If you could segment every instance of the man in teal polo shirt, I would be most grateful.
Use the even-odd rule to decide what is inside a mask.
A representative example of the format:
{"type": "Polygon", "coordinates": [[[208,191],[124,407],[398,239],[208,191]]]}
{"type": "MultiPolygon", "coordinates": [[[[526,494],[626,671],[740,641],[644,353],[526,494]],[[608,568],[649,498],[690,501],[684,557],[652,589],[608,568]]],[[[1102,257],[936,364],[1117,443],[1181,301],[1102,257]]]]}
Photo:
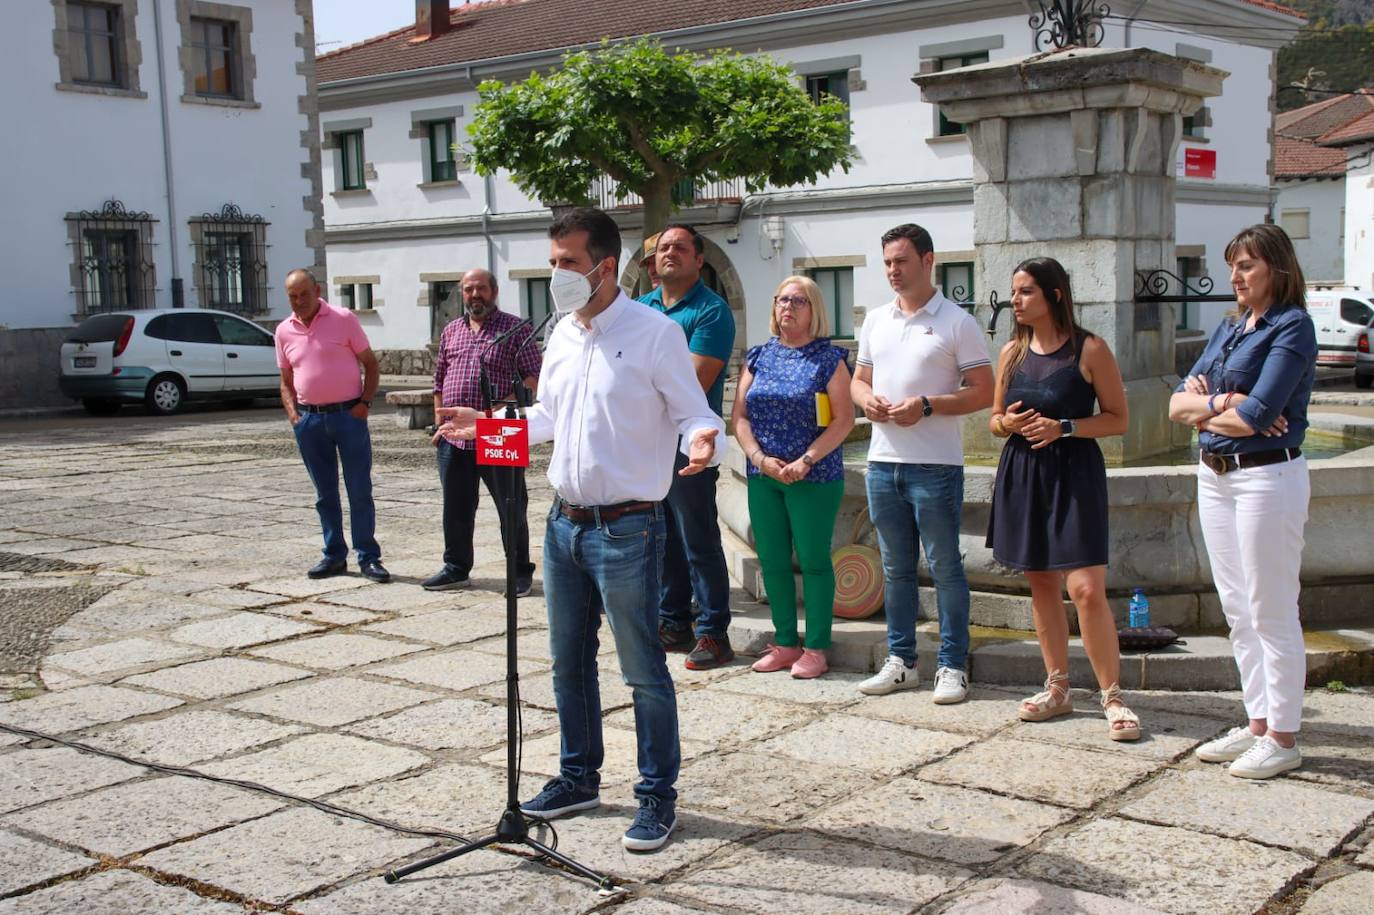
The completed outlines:
{"type": "MultiPolygon", "coordinates": [[[[727,631],[730,620],[728,571],[721,543],[716,507],[717,467],[692,476],[675,475],[665,503],[669,523],[661,583],[660,638],[668,651],[687,651],[686,668],[699,670],[714,668],[734,658],[727,631]],[[697,616],[693,627],[692,598],[696,598],[697,616]]],[[[726,366],[733,351],[735,325],[728,304],[700,280],[704,261],[704,240],[692,226],[671,223],[658,237],[655,261],[660,286],[638,300],[663,312],[684,329],[697,377],[713,410],[721,414],[726,366]]],[[[675,470],[684,467],[688,460],[679,448],[675,470]]]]}

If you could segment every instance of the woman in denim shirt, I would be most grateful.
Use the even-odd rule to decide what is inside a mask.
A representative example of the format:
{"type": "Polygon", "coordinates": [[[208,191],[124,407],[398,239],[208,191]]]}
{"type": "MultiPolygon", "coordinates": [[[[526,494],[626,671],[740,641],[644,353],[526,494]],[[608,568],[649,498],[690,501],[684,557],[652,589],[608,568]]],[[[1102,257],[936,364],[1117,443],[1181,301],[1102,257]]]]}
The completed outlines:
{"type": "Polygon", "coordinates": [[[1288,236],[1276,225],[1255,225],[1240,232],[1225,250],[1239,311],[1215,330],[1202,355],[1171,398],[1170,419],[1197,426],[1201,450],[1198,483],[1199,517],[1218,594],[1229,626],[1249,722],[1198,748],[1200,760],[1230,763],[1229,774],[1260,780],[1299,767],[1302,757],[1296,746],[1306,673],[1305,651],[1298,609],[1299,576],[1310,492],[1309,471],[1300,449],[1308,425],[1307,408],[1314,382],[1317,345],[1313,323],[1306,311],[1304,278],[1288,236]]]}

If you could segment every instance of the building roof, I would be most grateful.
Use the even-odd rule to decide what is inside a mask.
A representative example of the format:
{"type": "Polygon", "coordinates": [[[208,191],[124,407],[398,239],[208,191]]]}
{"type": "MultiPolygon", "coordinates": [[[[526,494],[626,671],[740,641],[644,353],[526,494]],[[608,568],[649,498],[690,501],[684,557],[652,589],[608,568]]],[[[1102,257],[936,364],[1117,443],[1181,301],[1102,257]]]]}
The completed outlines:
{"type": "Polygon", "coordinates": [[[1335,96],[1279,115],[1276,120],[1275,161],[1275,176],[1281,179],[1290,179],[1325,176],[1338,177],[1344,174],[1347,166],[1345,153],[1333,146],[1344,140],[1362,139],[1365,134],[1374,133],[1374,92],[1361,92],[1335,96]]]}
{"type": "MultiPolygon", "coordinates": [[[[647,6],[640,0],[488,0],[478,3],[466,3],[450,8],[450,29],[434,38],[416,40],[414,24],[317,57],[317,75],[321,83],[481,61],[520,54],[593,44],[603,39],[617,39],[853,3],[849,0],[661,0],[647,6]]],[[[1241,0],[1249,5],[1301,19],[1301,13],[1268,0],[1241,0]]]]}
{"type": "Polygon", "coordinates": [[[1359,119],[1348,124],[1343,127],[1324,136],[1320,141],[1323,145],[1332,146],[1344,146],[1356,143],[1374,142],[1374,110],[1359,119]]]}
{"type": "Polygon", "coordinates": [[[697,0],[660,0],[650,6],[630,0],[491,0],[451,8],[450,30],[432,39],[416,41],[414,24],[316,58],[320,83],[365,76],[377,75],[596,43],[604,38],[614,39],[850,3],[853,0],[714,0],[708,4],[697,0]]]}

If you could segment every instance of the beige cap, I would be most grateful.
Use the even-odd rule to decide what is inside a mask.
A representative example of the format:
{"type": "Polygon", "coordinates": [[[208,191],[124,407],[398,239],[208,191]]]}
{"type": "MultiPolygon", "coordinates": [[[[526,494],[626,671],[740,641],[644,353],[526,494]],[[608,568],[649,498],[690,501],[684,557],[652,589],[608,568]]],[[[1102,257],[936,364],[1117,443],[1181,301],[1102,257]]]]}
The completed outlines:
{"type": "Polygon", "coordinates": [[[655,255],[657,246],[661,233],[655,234],[643,242],[641,254],[641,262],[655,255]]]}

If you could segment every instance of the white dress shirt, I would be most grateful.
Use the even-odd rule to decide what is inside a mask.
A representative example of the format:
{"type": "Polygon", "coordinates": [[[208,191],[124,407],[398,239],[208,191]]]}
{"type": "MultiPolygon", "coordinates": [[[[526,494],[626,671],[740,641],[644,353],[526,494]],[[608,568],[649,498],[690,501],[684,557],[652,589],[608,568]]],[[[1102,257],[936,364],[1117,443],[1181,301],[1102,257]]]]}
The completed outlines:
{"type": "Polygon", "coordinates": [[[669,317],[620,293],[607,309],[594,317],[588,329],[573,315],[558,321],[549,337],[540,380],[539,402],[528,411],[530,443],[555,442],[547,477],[559,496],[570,503],[603,506],[629,501],[660,501],[670,490],[679,434],[688,449],[692,435],[702,429],[717,429],[715,465],[724,446],[724,423],[709,405],[695,373],[681,327],[669,317]]]}

